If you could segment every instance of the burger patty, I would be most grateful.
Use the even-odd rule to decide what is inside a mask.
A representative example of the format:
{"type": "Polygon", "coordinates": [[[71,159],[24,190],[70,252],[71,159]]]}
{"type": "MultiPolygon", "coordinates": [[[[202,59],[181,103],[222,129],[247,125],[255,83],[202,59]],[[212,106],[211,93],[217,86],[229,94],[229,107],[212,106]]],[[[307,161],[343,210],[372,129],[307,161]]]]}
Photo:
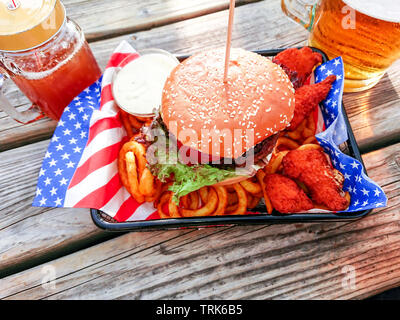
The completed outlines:
{"type": "MultiPolygon", "coordinates": [[[[241,158],[247,158],[251,156],[253,156],[253,163],[256,163],[261,160],[267,157],[273,150],[276,144],[279,134],[275,134],[260,142],[247,152],[241,156],[243,157],[241,158]]],[[[241,161],[237,161],[236,159],[232,159],[234,160],[228,162],[233,164],[227,166],[232,167],[240,167],[245,166],[245,163],[242,164],[241,161]]],[[[223,165],[224,168],[226,168],[226,164],[225,166],[223,165]]]]}
{"type": "Polygon", "coordinates": [[[275,134],[265,139],[254,147],[254,161],[255,163],[263,159],[269,155],[273,150],[276,144],[279,134],[275,134]]]}

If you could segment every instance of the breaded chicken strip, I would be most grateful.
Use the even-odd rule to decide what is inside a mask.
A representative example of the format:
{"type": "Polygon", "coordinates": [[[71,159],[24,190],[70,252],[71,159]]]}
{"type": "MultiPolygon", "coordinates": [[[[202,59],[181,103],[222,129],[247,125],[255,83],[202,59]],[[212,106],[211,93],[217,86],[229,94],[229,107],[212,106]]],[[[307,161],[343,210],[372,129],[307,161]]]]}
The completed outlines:
{"type": "Polygon", "coordinates": [[[282,159],[284,174],[294,179],[297,179],[301,182],[303,182],[310,192],[312,198],[316,203],[325,205],[327,207],[332,211],[341,211],[346,209],[349,205],[349,203],[342,188],[343,179],[337,179],[338,171],[333,169],[330,165],[324,153],[324,152],[315,149],[311,150],[292,150],[282,159]]]}
{"type": "Polygon", "coordinates": [[[289,131],[293,131],[300,125],[302,121],[312,113],[319,104],[322,101],[326,98],[332,86],[332,84],[336,79],[335,75],[328,76],[324,81],[319,83],[310,85],[306,85],[296,90],[295,95],[295,105],[294,116],[292,120],[288,129],[289,131]]]}
{"type": "Polygon", "coordinates": [[[315,66],[322,63],[322,57],[320,53],[314,52],[308,47],[304,47],[300,49],[295,48],[291,48],[283,51],[273,58],[273,62],[281,66],[287,74],[293,84],[295,89],[299,88],[304,85],[305,82],[308,78],[312,72],[315,66]]]}
{"type": "Polygon", "coordinates": [[[279,174],[267,174],[264,179],[267,194],[274,208],[281,213],[288,213],[303,212],[309,210],[313,208],[313,203],[307,196],[304,192],[294,181],[289,178],[279,174]]]}

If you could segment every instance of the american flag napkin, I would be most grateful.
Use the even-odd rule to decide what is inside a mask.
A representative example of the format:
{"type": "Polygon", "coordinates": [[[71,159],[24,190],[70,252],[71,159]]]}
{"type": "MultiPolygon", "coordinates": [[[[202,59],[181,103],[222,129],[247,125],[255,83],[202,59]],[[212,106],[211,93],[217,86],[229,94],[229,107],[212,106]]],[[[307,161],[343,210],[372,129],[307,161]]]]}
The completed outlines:
{"type": "MultiPolygon", "coordinates": [[[[123,143],[127,141],[126,134],[119,117],[118,109],[113,99],[111,91],[111,81],[116,68],[126,57],[131,56],[136,51],[124,40],[112,55],[102,77],[76,97],[64,111],[52,138],[40,169],[36,193],[32,206],[51,207],[92,208],[101,210],[120,222],[127,221],[158,219],[158,214],[151,203],[138,204],[130,195],[120,182],[117,165],[118,153],[123,143]]],[[[337,146],[347,139],[341,104],[343,89],[343,63],[339,57],[319,67],[315,73],[315,82],[320,82],[330,74],[336,74],[338,78],[322,108],[316,113],[317,137],[320,143],[331,156],[334,166],[343,173],[345,178],[345,189],[352,194],[352,202],[348,211],[356,211],[385,206],[387,201],[382,189],[366,176],[359,162],[343,154],[337,146]]]]}

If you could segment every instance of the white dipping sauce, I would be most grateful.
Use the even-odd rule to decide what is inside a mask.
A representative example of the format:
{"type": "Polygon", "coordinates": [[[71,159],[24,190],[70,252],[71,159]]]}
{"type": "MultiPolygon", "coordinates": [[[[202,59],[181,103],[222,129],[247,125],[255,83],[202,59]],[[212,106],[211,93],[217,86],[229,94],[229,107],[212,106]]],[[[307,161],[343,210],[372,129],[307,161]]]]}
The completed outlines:
{"type": "Polygon", "coordinates": [[[113,87],[113,93],[116,103],[127,112],[139,116],[141,115],[146,116],[153,114],[154,109],[161,105],[162,91],[167,78],[175,66],[179,64],[178,60],[161,53],[149,53],[141,56],[128,63],[119,71],[114,80],[113,87]]]}

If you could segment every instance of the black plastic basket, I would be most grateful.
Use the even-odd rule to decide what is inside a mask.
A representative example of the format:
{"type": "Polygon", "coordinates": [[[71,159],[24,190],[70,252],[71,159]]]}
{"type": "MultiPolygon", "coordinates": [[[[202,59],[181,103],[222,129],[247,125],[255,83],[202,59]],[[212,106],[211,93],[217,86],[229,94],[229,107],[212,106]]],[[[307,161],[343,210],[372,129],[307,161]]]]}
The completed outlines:
{"type": "MultiPolygon", "coordinates": [[[[232,215],[220,216],[214,216],[162,219],[138,221],[134,221],[118,222],[103,212],[95,209],[91,209],[91,215],[95,225],[104,230],[117,232],[140,231],[158,230],[188,228],[194,228],[210,226],[256,225],[284,223],[324,222],[336,222],[357,220],[369,214],[373,210],[367,210],[350,213],[310,213],[288,214],[282,214],[273,211],[270,215],[266,213],[264,205],[260,205],[249,211],[256,213],[237,216],[232,215]]],[[[345,110],[342,102],[343,113],[348,133],[348,140],[340,146],[342,151],[361,162],[364,172],[366,173],[365,165],[362,160],[361,155],[345,110]]],[[[265,50],[253,51],[261,55],[271,57],[286,49],[275,49],[273,50],[265,50]]],[[[327,62],[328,58],[325,53],[318,49],[312,47],[312,50],[321,54],[323,58],[323,62],[327,62]]],[[[179,56],[178,59],[182,61],[189,56],[179,56]]]]}

